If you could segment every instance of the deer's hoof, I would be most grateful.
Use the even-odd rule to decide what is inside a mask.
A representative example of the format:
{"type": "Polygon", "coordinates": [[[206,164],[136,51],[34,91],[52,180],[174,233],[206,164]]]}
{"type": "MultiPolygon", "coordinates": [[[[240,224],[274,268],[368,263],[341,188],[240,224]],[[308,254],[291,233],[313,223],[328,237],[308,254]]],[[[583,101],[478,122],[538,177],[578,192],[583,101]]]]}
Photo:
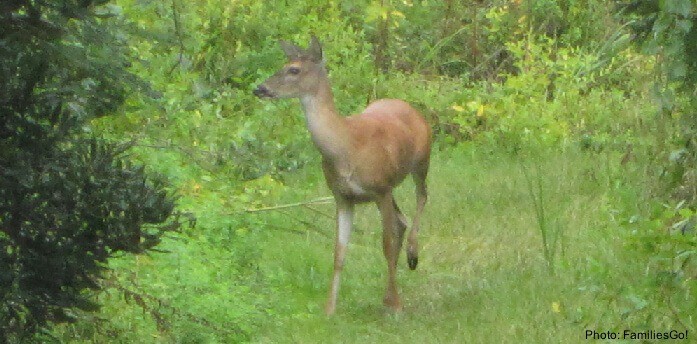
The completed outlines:
{"type": "Polygon", "coordinates": [[[407,250],[407,261],[408,265],[411,270],[415,270],[418,264],[418,252],[416,246],[416,245],[410,243],[410,244],[407,250]]]}
{"type": "Polygon", "coordinates": [[[332,316],[335,312],[336,308],[336,304],[330,300],[330,301],[327,302],[325,306],[325,314],[328,316],[332,316]]]}
{"type": "Polygon", "coordinates": [[[400,301],[398,299],[394,299],[386,297],[383,301],[384,306],[391,312],[395,313],[399,313],[402,312],[403,308],[400,301]]]}
{"type": "Polygon", "coordinates": [[[409,254],[407,258],[407,262],[410,269],[411,270],[415,270],[418,264],[418,256],[410,254],[409,254]]]}

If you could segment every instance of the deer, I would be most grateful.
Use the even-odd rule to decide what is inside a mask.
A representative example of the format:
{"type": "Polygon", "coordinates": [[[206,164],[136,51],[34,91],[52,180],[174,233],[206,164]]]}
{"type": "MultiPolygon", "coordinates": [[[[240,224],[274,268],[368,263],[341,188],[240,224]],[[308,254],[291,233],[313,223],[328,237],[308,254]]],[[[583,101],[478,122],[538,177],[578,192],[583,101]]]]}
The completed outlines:
{"type": "Polygon", "coordinates": [[[301,103],[312,142],[321,155],[323,173],[336,205],[336,236],[335,240],[333,274],[325,309],[326,315],[333,315],[336,309],[341,274],[353,225],[354,208],[356,204],[375,202],[381,216],[383,253],[387,262],[387,285],[383,303],[390,311],[401,312],[402,308],[396,284],[397,263],[408,221],[394,199],[393,191],[408,175],[412,176],[416,191],[416,207],[407,241],[407,264],[412,271],[418,264],[418,236],[420,220],[427,198],[426,179],[429,167],[432,135],[430,126],[421,114],[405,101],[396,99],[379,99],[369,104],[362,113],[346,117],[341,116],[336,108],[328,74],[324,62],[321,44],[316,36],[312,36],[309,46],[305,49],[283,40],[278,41],[288,60],[282,68],[253,90],[253,94],[260,98],[299,98],[301,103]]]}

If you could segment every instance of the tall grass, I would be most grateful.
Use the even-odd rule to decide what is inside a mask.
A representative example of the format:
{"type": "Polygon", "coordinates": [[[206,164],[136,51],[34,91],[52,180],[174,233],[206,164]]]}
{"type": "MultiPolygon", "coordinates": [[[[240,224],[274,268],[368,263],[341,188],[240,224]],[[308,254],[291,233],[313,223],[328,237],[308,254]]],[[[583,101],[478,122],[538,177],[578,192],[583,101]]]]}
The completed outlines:
{"type": "Polygon", "coordinates": [[[563,249],[563,244],[564,226],[560,222],[556,214],[550,214],[548,207],[545,188],[543,188],[543,175],[540,170],[539,162],[534,161],[534,175],[530,175],[528,168],[523,164],[520,165],[527,187],[527,191],[534,209],[534,212],[542,243],[542,249],[550,275],[554,275],[555,271],[555,263],[558,248],[563,249]]]}

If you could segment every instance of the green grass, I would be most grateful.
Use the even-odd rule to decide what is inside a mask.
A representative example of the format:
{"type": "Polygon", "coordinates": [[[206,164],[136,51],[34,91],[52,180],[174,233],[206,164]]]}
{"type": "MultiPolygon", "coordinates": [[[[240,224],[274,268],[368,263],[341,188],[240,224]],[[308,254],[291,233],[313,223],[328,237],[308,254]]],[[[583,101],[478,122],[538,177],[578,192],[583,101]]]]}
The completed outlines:
{"type": "MultiPolygon", "coordinates": [[[[163,241],[160,248],[169,252],[137,257],[126,256],[111,262],[118,284],[147,296],[143,303],[111,287],[99,295],[102,311],[74,325],[56,326],[53,333],[69,342],[105,342],[128,343],[147,338],[146,342],[173,343],[224,343],[244,341],[264,343],[534,343],[585,342],[585,331],[663,330],[695,328],[695,318],[691,316],[695,299],[686,283],[673,287],[659,280],[665,271],[656,268],[656,260],[642,248],[659,239],[664,223],[652,224],[646,184],[648,166],[640,156],[623,166],[621,152],[597,153],[570,148],[562,150],[521,151],[514,155],[478,144],[434,152],[429,179],[429,198],[420,235],[420,261],[416,271],[408,270],[403,252],[399,260],[398,281],[405,311],[394,315],[382,307],[387,267],[382,253],[380,220],[373,204],[359,206],[342,279],[337,314],[328,318],[323,312],[333,261],[334,229],[333,203],[249,213],[235,210],[247,205],[235,203],[223,180],[186,183],[196,186],[180,203],[198,211],[198,225],[163,241]],[[546,257],[537,213],[543,207],[549,246],[556,254],[546,257]],[[636,235],[648,227],[646,240],[636,235]],[[528,180],[540,185],[531,192],[528,180]],[[685,325],[676,322],[676,311],[685,325]]],[[[286,176],[283,186],[272,180],[255,181],[255,204],[287,204],[329,195],[317,162],[286,176]]],[[[396,191],[396,199],[409,216],[415,207],[413,184],[409,179],[396,191]]]]}
{"type": "MultiPolygon", "coordinates": [[[[460,150],[435,153],[429,178],[430,196],[420,240],[422,246],[419,267],[414,272],[407,270],[404,254],[400,257],[399,282],[405,312],[391,315],[382,306],[386,266],[381,250],[379,217],[373,204],[359,207],[343,274],[337,315],[327,318],[322,311],[331,272],[333,241],[333,219],[298,208],[292,214],[318,226],[301,235],[283,231],[268,233],[262,251],[261,268],[270,278],[276,291],[270,304],[275,321],[265,325],[256,339],[261,342],[323,343],[328,342],[434,343],[463,342],[581,342],[586,329],[605,331],[621,325],[614,310],[606,311],[607,300],[595,298],[613,282],[632,277],[630,265],[612,276],[606,271],[621,265],[619,252],[623,242],[612,221],[609,187],[619,166],[619,157],[574,151],[556,152],[520,157],[483,149],[465,148],[460,150]],[[548,218],[560,231],[555,273],[550,274],[544,254],[533,201],[522,172],[527,167],[534,178],[539,178],[545,192],[541,201],[548,218]]],[[[414,209],[413,184],[407,181],[397,192],[398,200],[407,211],[414,209]]],[[[308,179],[320,178],[313,174],[290,182],[292,188],[301,188],[308,179]]],[[[285,220],[286,226],[304,230],[304,223],[285,220]]],[[[317,186],[315,196],[328,195],[326,188],[317,186]]],[[[320,209],[327,214],[333,214],[333,207],[329,205],[320,209]]],[[[276,215],[269,215],[270,221],[283,221],[276,215]]]]}

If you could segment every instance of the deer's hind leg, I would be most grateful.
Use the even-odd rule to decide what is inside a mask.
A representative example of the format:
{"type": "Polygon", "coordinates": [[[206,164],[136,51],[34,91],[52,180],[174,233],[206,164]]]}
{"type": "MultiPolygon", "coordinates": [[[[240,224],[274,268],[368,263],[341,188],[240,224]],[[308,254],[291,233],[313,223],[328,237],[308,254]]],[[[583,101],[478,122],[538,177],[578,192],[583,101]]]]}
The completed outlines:
{"type": "Polygon", "coordinates": [[[391,190],[375,200],[381,215],[383,230],[383,248],[388,267],[388,273],[386,293],[384,299],[384,305],[394,311],[400,311],[402,307],[399,297],[396,283],[397,261],[401,244],[400,241],[403,236],[399,234],[404,232],[395,204],[391,190]]]}
{"type": "Polygon", "coordinates": [[[404,240],[403,240],[408,224],[406,217],[402,212],[395,200],[392,196],[392,201],[394,208],[397,221],[397,238],[396,236],[397,242],[397,256],[401,252],[401,248],[404,240]]]}
{"type": "Polygon", "coordinates": [[[416,210],[413,217],[412,226],[408,236],[407,257],[407,262],[410,269],[412,270],[416,269],[418,262],[418,235],[420,223],[420,218],[427,200],[427,189],[426,180],[429,164],[427,159],[426,161],[419,165],[416,170],[412,175],[416,189],[416,210]]]}

